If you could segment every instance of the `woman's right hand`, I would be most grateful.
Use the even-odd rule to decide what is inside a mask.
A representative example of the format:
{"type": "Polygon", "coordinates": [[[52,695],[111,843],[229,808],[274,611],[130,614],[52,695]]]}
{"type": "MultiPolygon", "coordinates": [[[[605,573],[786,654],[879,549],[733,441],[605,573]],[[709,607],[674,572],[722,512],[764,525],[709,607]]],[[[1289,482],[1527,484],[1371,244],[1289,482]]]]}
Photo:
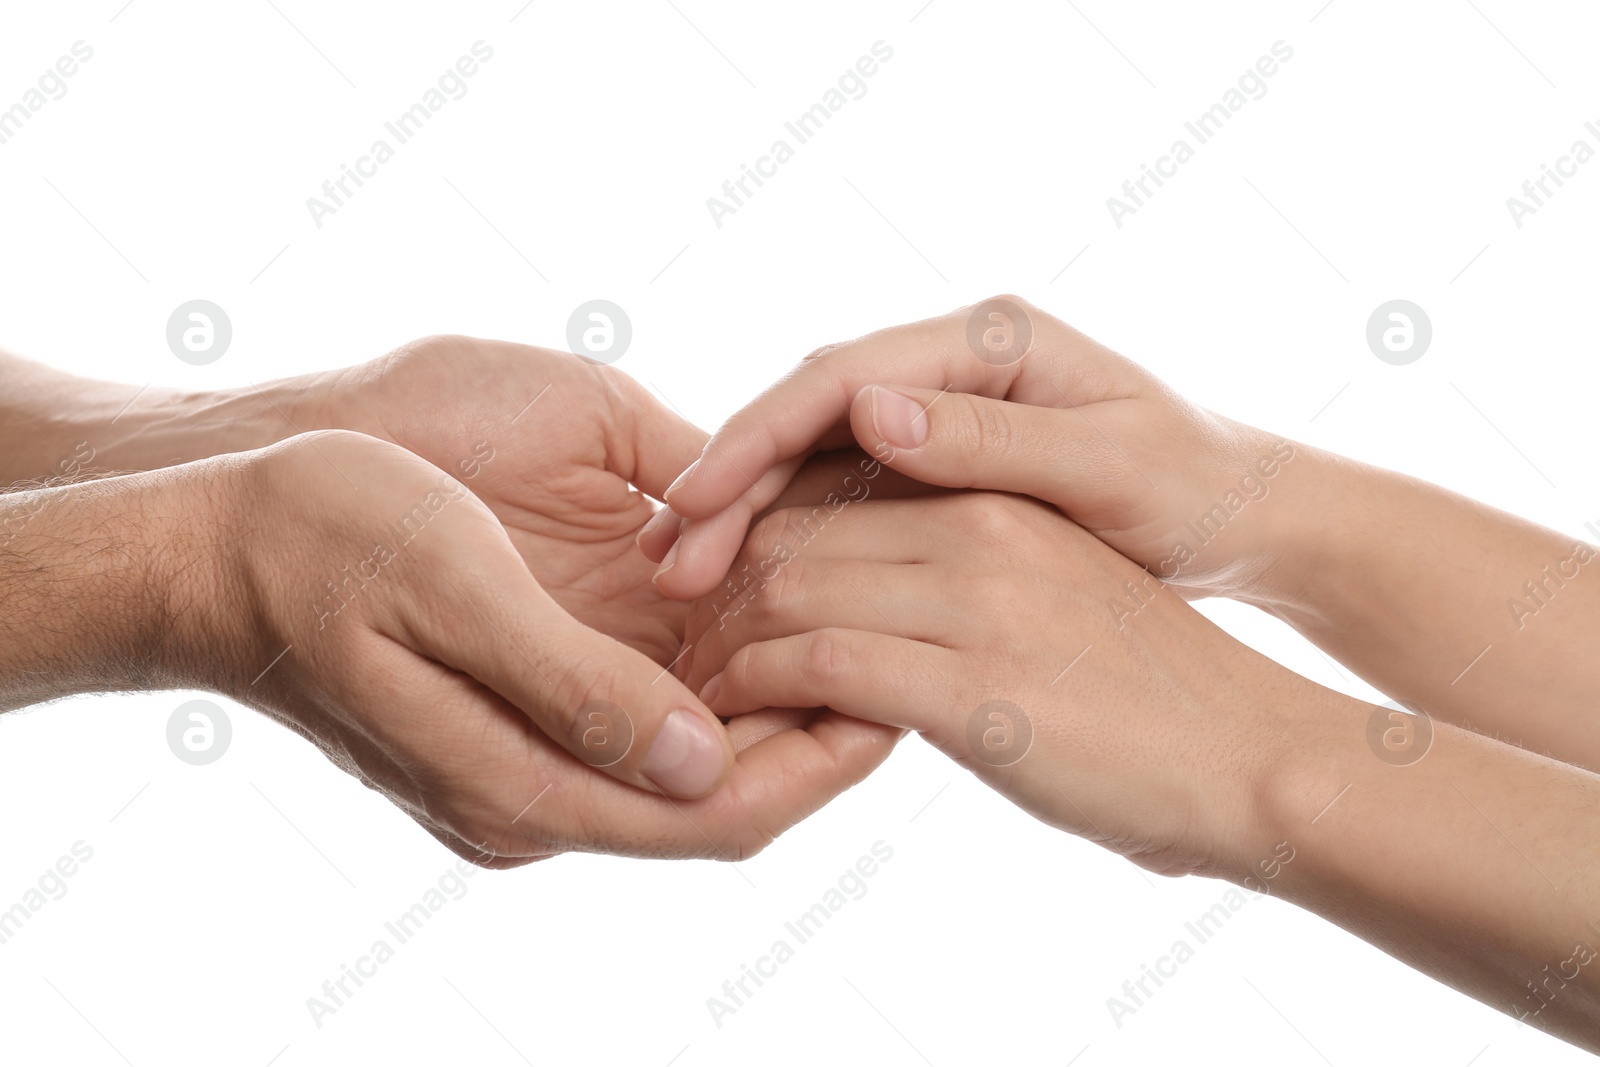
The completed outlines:
{"type": "Polygon", "coordinates": [[[701,596],[721,582],[742,543],[750,520],[777,498],[799,461],[814,451],[855,442],[892,469],[931,485],[1021,492],[1053,504],[1085,529],[1188,596],[1257,593],[1281,564],[1290,520],[1303,525],[1307,508],[1264,508],[1259,502],[1289,481],[1282,476],[1303,448],[1194,406],[1137,365],[1017,297],[1002,296],[941,316],[820,349],[735,415],[713,436],[700,458],[665,494],[669,507],[639,539],[647,555],[664,563],[655,580],[664,593],[686,600],[701,596]]]}

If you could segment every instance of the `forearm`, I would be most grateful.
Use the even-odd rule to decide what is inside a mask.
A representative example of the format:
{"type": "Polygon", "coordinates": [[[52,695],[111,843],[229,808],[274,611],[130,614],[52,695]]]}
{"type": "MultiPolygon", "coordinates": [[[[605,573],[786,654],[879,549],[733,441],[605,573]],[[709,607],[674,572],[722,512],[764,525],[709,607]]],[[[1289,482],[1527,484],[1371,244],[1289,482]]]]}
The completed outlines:
{"type": "Polygon", "coordinates": [[[195,486],[181,487],[169,474],[128,475],[55,488],[0,494],[0,711],[79,693],[183,686],[191,677],[194,590],[205,581],[193,562],[199,557],[191,546],[203,524],[195,521],[192,499],[195,486]]]}
{"type": "Polygon", "coordinates": [[[1600,658],[1591,653],[1600,641],[1600,554],[1576,540],[1431,484],[1304,447],[1281,489],[1284,495],[1271,517],[1281,523],[1273,535],[1282,549],[1278,565],[1249,600],[1285,618],[1311,640],[1392,698],[1434,715],[1589,768],[1600,768],[1600,719],[1591,713],[1600,689],[1600,658]]]}
{"type": "Polygon", "coordinates": [[[1318,913],[1420,970],[1500,1010],[1592,1050],[1600,1050],[1600,881],[1592,861],[1600,847],[1600,777],[1443,723],[1435,724],[1431,748],[1420,762],[1398,768],[1375,757],[1363,740],[1371,706],[1321,689],[1315,719],[1293,743],[1299,753],[1279,769],[1266,790],[1269,831],[1261,839],[1288,842],[1295,851],[1270,882],[1246,881],[1318,913]]]}
{"type": "Polygon", "coordinates": [[[0,488],[22,484],[46,484],[117,472],[151,470],[207,457],[265,446],[313,426],[296,424],[313,422],[318,398],[311,379],[291,379],[233,390],[191,392],[86,379],[0,352],[0,488]]]}

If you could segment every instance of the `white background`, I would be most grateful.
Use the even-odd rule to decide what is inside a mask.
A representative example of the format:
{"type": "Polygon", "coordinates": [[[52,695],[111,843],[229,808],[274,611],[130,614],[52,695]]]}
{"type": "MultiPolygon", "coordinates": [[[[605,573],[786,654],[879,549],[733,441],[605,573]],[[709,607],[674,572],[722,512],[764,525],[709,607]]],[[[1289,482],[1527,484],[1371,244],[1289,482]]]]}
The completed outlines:
{"type": "MultiPolygon", "coordinates": [[[[1592,8],[1495,0],[1024,4],[952,0],[772,5],[694,0],[343,4],[95,0],[92,4],[6,4],[0,19],[0,108],[82,39],[95,55],[0,153],[0,345],[85,374],[200,388],[358,362],[425,333],[460,332],[563,347],[568,313],[600,296],[632,315],[634,345],[619,363],[708,429],[815,346],[1014,290],[1144,363],[1199,403],[1296,438],[1436,481],[1580,537],[1600,512],[1592,478],[1598,160],[1518,229],[1504,202],[1600,118],[1592,8]],[[347,206],[315,228],[304,203],[481,38],[495,57],[347,206]],[[1117,229],[1104,203],[1281,39],[1294,58],[1147,206],[1117,229]],[[719,230],[704,204],[881,39],[895,51],[856,99],[719,230]],[[192,368],[166,350],[167,315],[197,296],[229,311],[234,346],[217,364],[192,368]],[[1380,363],[1363,339],[1368,314],[1399,296],[1432,316],[1433,347],[1409,367],[1380,363]]],[[[180,764],[164,744],[166,717],[189,693],[81,699],[0,719],[0,909],[81,839],[94,856],[0,953],[0,1048],[6,1061],[88,1064],[671,1063],[1101,1064],[1204,1060],[1292,1064],[1581,1062],[1576,1052],[1401,966],[1362,942],[1274,899],[1255,900],[1120,1029],[1105,1005],[1228,887],[1204,880],[1166,881],[1032,822],[913,738],[872,778],[741,867],[570,856],[505,874],[481,873],[344,1008],[315,1027],[305,1003],[454,864],[435,842],[288,732],[234,706],[232,749],[208,768],[180,764]],[[720,1029],[705,1003],[880,839],[895,850],[868,888],[720,1029]]],[[[1323,684],[1382,701],[1276,622],[1232,604],[1205,609],[1247,641],[1323,684]]]]}

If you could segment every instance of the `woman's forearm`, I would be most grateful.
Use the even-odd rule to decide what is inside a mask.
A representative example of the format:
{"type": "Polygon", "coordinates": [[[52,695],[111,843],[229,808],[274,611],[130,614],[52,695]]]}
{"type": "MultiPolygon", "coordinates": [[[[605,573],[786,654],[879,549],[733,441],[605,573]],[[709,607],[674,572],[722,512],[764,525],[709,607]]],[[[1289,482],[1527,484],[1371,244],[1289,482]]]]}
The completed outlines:
{"type": "Polygon", "coordinates": [[[1421,760],[1401,767],[1377,758],[1364,739],[1373,708],[1323,689],[1294,756],[1264,787],[1269,839],[1290,843],[1294,858],[1269,882],[1239,878],[1316,912],[1422,971],[1524,1021],[1594,1051],[1600,1051],[1600,878],[1593,860],[1600,851],[1600,830],[1590,816],[1600,808],[1600,776],[1443,723],[1434,724],[1431,744],[1421,760]]]}
{"type": "Polygon", "coordinates": [[[1589,768],[1600,768],[1600,717],[1593,714],[1600,674],[1600,549],[1417,479],[1299,446],[1301,454],[1285,477],[1273,519],[1282,548],[1282,561],[1250,601],[1281,616],[1314,642],[1392,698],[1435,716],[1589,768]]]}

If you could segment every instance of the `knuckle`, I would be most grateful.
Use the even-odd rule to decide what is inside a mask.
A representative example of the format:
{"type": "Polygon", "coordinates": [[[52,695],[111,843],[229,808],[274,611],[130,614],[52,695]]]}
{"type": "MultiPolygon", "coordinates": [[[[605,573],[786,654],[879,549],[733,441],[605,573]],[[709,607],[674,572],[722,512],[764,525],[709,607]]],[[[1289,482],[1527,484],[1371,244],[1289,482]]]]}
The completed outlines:
{"type": "Polygon", "coordinates": [[[823,358],[829,354],[843,347],[848,342],[834,342],[823,345],[804,356],[800,364],[807,364],[823,358]]]}
{"type": "Polygon", "coordinates": [[[995,294],[986,299],[983,303],[991,303],[1002,302],[1011,304],[1031,312],[1035,310],[1032,304],[1025,298],[1014,293],[1003,292],[995,294]]]}
{"type": "Polygon", "coordinates": [[[404,344],[389,355],[389,359],[396,363],[442,361],[460,350],[470,339],[460,335],[440,333],[425,336],[404,344]]]}
{"type": "Polygon", "coordinates": [[[808,541],[816,535],[817,519],[811,512],[826,509],[783,508],[769,514],[758,521],[748,535],[739,561],[752,569],[762,581],[770,581],[772,571],[788,564],[808,541]]]}
{"type": "Polygon", "coordinates": [[[796,556],[784,564],[771,568],[760,595],[754,600],[755,618],[769,620],[780,617],[804,595],[806,581],[804,561],[796,556]]]}
{"type": "Polygon", "coordinates": [[[798,667],[801,678],[816,685],[825,685],[847,674],[855,657],[853,643],[846,631],[834,628],[825,628],[813,632],[808,636],[802,649],[798,667]]]}
{"type": "Polygon", "coordinates": [[[757,520],[748,533],[735,565],[736,570],[741,570],[746,566],[754,566],[771,557],[784,542],[788,528],[787,508],[773,512],[757,520]]]}
{"type": "Polygon", "coordinates": [[[1013,443],[1014,427],[1003,403],[987,402],[971,397],[964,397],[965,423],[969,428],[971,455],[982,455],[993,453],[1003,454],[1008,453],[1013,443]]]}
{"type": "Polygon", "coordinates": [[[741,862],[753,858],[767,848],[774,841],[774,836],[759,826],[751,824],[740,827],[732,832],[731,837],[717,853],[715,857],[724,862],[741,862]]]}
{"type": "Polygon", "coordinates": [[[988,545],[1000,545],[1009,543],[1015,539],[1020,524],[1015,504],[1006,495],[990,492],[975,492],[954,498],[954,502],[960,510],[960,525],[978,542],[988,545]]]}

